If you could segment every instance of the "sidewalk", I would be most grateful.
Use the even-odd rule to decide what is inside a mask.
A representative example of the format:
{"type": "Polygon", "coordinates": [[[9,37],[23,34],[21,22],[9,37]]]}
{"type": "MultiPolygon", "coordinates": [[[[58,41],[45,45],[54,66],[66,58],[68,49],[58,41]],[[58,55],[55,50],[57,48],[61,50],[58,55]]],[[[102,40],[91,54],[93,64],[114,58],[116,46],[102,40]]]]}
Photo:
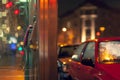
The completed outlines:
{"type": "Polygon", "coordinates": [[[20,69],[21,59],[22,58],[17,57],[14,59],[12,60],[13,57],[9,55],[7,55],[3,56],[5,55],[1,56],[0,61],[0,80],[25,80],[24,77],[24,71],[21,67],[20,69]],[[14,60],[14,62],[12,61],[14,60]]]}
{"type": "Polygon", "coordinates": [[[19,69],[17,69],[13,67],[0,67],[0,80],[24,80],[24,71],[19,69]]]}

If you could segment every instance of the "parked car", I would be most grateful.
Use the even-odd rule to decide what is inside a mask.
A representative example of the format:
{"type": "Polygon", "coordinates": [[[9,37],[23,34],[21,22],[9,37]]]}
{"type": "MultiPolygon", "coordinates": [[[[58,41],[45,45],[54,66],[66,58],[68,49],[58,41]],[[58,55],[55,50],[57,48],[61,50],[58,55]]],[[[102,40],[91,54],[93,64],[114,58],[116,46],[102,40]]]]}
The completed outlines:
{"type": "Polygon", "coordinates": [[[68,69],[67,71],[68,65],[68,64],[71,60],[72,54],[73,56],[73,52],[77,47],[79,45],[67,45],[63,46],[59,46],[58,51],[58,61],[57,59],[58,67],[59,79],[61,80],[65,79],[68,75],[68,69]]]}
{"type": "Polygon", "coordinates": [[[70,76],[71,76],[71,79],[80,80],[120,80],[120,71],[119,73],[120,69],[120,37],[116,37],[112,38],[103,38],[92,40],[86,41],[80,44],[78,48],[75,51],[72,57],[71,63],[70,61],[69,63],[69,68],[68,68],[70,76]]]}

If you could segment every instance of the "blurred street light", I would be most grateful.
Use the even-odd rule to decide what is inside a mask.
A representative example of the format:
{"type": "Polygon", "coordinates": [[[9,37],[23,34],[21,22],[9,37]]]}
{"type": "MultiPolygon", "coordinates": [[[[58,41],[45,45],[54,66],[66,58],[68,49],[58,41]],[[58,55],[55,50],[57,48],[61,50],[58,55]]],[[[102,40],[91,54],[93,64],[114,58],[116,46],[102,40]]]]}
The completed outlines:
{"type": "Polygon", "coordinates": [[[0,37],[4,37],[2,36],[4,35],[2,30],[0,28],[0,37]]]}
{"type": "Polygon", "coordinates": [[[27,2],[27,0],[18,0],[21,2],[27,2]]]}
{"type": "Polygon", "coordinates": [[[100,27],[100,31],[102,32],[105,31],[105,27],[100,27]]]}
{"type": "Polygon", "coordinates": [[[99,36],[102,34],[98,31],[97,33],[96,31],[96,35],[99,36]]]}
{"type": "Polygon", "coordinates": [[[10,37],[10,41],[13,43],[17,43],[17,39],[14,37],[10,37]]]}
{"type": "Polygon", "coordinates": [[[62,30],[64,32],[68,31],[67,30],[67,28],[63,27],[62,30]]]}
{"type": "Polygon", "coordinates": [[[17,30],[21,30],[21,26],[19,26],[18,25],[17,30]]]}

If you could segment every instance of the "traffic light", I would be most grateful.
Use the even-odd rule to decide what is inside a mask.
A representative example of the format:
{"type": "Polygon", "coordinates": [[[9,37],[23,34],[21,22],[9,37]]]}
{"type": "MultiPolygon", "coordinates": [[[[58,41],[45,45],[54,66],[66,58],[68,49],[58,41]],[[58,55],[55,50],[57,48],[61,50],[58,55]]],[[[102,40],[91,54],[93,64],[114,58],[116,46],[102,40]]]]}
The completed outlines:
{"type": "Polygon", "coordinates": [[[18,51],[22,51],[23,49],[20,45],[18,48],[18,51]]]}
{"type": "Polygon", "coordinates": [[[14,12],[15,15],[17,15],[21,12],[20,11],[19,9],[15,9],[14,12]]]}
{"type": "Polygon", "coordinates": [[[8,2],[8,4],[7,2],[5,6],[7,9],[12,7],[13,5],[13,3],[12,2],[8,2]]]}
{"type": "Polygon", "coordinates": [[[21,55],[25,55],[23,54],[25,53],[22,46],[20,46],[19,45],[18,50],[21,55]]]}
{"type": "Polygon", "coordinates": [[[23,50],[19,52],[21,55],[24,55],[25,53],[23,50]]]}

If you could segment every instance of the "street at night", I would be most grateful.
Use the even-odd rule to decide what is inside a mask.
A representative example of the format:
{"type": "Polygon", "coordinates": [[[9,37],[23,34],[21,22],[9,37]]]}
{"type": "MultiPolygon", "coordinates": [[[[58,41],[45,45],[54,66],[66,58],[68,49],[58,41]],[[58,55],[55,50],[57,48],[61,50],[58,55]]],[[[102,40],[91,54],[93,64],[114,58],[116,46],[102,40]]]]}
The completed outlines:
{"type": "Polygon", "coordinates": [[[120,24],[120,0],[0,0],[0,80],[120,80],[120,73],[117,71],[120,71],[120,28],[119,30],[120,24]]]}

